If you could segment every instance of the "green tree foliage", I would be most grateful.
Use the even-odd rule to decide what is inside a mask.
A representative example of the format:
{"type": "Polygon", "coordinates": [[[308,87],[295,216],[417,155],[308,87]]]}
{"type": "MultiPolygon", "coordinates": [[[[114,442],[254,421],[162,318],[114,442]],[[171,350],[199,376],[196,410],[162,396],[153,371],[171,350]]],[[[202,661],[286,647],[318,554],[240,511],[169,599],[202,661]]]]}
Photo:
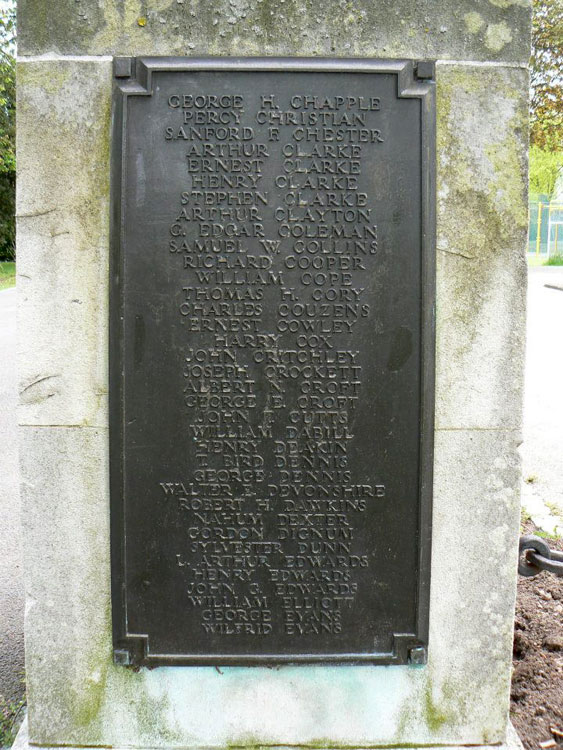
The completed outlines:
{"type": "Polygon", "coordinates": [[[11,2],[4,10],[0,11],[0,260],[12,260],[15,256],[15,98],[15,62],[14,58],[15,30],[15,2],[11,2]]]}
{"type": "Polygon", "coordinates": [[[563,76],[561,67],[563,58],[563,0],[533,0],[530,115],[531,121],[531,143],[548,151],[563,151],[563,76]]]}
{"type": "Polygon", "coordinates": [[[530,195],[543,195],[551,200],[558,174],[563,168],[563,152],[551,152],[534,145],[533,144],[530,149],[529,177],[530,195]]]}

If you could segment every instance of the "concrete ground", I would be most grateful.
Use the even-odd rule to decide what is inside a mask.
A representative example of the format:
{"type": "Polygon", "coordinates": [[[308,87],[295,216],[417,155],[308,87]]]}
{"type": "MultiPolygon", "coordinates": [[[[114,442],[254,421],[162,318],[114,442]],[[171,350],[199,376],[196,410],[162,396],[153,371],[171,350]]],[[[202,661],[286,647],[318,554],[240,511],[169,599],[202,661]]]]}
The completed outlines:
{"type": "Polygon", "coordinates": [[[8,702],[18,698],[22,691],[22,678],[24,666],[23,639],[23,617],[24,605],[22,571],[17,449],[17,419],[16,415],[17,393],[16,362],[16,292],[13,288],[0,292],[0,532],[0,695],[8,702]]]}
{"type": "Polygon", "coordinates": [[[558,533],[563,536],[563,267],[536,267],[529,269],[526,374],[524,414],[524,439],[522,451],[524,481],[522,495],[523,506],[535,523],[549,533],[558,533]]]}

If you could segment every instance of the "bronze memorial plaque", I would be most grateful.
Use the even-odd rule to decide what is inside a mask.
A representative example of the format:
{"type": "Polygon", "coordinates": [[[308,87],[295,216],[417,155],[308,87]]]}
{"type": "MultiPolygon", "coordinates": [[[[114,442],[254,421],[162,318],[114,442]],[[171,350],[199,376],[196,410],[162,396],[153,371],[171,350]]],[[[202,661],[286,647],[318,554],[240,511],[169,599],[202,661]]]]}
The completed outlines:
{"type": "Polygon", "coordinates": [[[112,593],[115,662],[127,665],[246,665],[311,662],[413,664],[425,662],[428,631],[434,344],[434,68],[432,62],[286,58],[116,58],[114,106],[110,354],[112,593]]]}

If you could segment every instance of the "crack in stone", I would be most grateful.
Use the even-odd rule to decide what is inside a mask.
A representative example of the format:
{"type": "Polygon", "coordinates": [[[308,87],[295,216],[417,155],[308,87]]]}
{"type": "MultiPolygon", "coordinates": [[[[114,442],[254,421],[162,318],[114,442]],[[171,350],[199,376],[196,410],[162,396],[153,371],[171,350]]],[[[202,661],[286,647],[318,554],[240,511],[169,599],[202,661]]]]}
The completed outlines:
{"type": "Polygon", "coordinates": [[[56,211],[56,208],[52,208],[47,210],[29,213],[27,214],[16,214],[16,219],[37,217],[47,215],[56,211]]]}
{"type": "Polygon", "coordinates": [[[20,391],[20,396],[24,393],[30,388],[40,383],[49,379],[60,377],[60,374],[56,374],[54,375],[49,375],[40,377],[33,381],[27,385],[20,391]]]}
{"type": "Polygon", "coordinates": [[[443,252],[448,253],[457,256],[462,257],[466,259],[475,259],[475,255],[466,254],[461,252],[457,252],[446,248],[438,248],[443,252]]]}

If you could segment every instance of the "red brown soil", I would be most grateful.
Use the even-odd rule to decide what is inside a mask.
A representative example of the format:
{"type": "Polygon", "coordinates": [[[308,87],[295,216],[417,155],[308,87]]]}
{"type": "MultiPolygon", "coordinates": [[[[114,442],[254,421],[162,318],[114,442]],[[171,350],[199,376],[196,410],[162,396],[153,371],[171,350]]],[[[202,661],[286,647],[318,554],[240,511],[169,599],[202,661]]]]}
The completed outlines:
{"type": "MultiPolygon", "coordinates": [[[[511,693],[511,719],[526,750],[563,750],[563,577],[557,577],[551,573],[543,572],[532,578],[519,577],[515,622],[512,688],[511,693]]],[[[563,550],[563,541],[546,540],[551,547],[563,550]]],[[[527,523],[524,533],[530,534],[536,533],[533,525],[527,523]]]]}

